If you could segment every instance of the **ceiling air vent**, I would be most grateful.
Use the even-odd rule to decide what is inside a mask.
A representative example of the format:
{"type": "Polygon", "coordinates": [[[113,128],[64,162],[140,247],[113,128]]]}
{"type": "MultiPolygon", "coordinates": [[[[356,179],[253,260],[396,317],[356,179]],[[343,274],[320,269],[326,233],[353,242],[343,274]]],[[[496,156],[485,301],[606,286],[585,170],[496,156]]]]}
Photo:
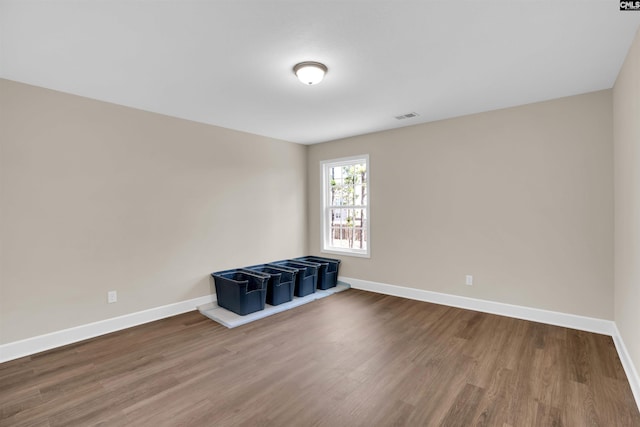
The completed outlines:
{"type": "Polygon", "coordinates": [[[402,120],[412,118],[419,116],[419,114],[415,112],[410,112],[412,113],[402,114],[404,115],[395,116],[395,119],[400,120],[402,120]]]}

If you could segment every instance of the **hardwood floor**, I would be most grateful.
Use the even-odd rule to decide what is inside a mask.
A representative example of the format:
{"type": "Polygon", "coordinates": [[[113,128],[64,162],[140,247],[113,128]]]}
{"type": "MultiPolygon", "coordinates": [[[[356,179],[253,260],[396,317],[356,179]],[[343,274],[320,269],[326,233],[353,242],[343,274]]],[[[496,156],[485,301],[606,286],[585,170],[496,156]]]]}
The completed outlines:
{"type": "Polygon", "coordinates": [[[354,290],[350,290],[232,330],[223,327],[194,312],[159,321],[0,365],[0,426],[312,426],[640,426],[640,416],[611,338],[596,334],[354,290]]]}

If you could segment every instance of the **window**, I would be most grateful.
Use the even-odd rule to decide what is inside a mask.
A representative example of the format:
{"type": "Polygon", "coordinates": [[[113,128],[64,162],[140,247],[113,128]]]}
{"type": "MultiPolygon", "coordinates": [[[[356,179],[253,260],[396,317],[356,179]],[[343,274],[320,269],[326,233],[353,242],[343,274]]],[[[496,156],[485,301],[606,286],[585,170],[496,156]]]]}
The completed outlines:
{"type": "Polygon", "coordinates": [[[367,155],[331,160],[321,162],[322,184],[322,252],[335,253],[366,257],[370,257],[369,220],[369,159],[367,155]]]}

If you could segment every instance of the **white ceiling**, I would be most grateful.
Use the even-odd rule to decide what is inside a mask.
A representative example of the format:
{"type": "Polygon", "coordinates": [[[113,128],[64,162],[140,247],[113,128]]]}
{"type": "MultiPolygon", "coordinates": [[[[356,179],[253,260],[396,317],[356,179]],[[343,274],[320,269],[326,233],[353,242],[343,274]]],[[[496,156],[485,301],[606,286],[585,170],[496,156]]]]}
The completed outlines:
{"type": "Polygon", "coordinates": [[[0,77],[155,112],[299,143],[316,143],[354,135],[604,89],[612,87],[640,21],[640,12],[620,12],[617,0],[479,0],[471,1],[333,0],[207,0],[0,0],[0,77]],[[317,86],[305,86],[296,80],[291,67],[304,60],[321,61],[330,68],[325,80],[317,86]],[[398,121],[393,116],[418,112],[420,117],[398,121]]]}

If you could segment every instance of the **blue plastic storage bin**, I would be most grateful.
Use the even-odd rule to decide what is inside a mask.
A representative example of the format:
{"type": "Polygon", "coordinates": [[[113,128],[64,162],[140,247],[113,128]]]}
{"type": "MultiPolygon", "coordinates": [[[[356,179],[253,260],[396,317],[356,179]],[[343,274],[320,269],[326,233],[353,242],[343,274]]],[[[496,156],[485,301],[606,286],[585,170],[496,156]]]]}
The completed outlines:
{"type": "Polygon", "coordinates": [[[270,276],[257,272],[235,269],[212,273],[211,275],[214,279],[218,305],[239,315],[245,315],[264,309],[267,289],[267,284],[270,276]]]}
{"type": "Polygon", "coordinates": [[[317,288],[323,290],[328,289],[337,285],[338,274],[341,261],[340,259],[336,259],[316,256],[303,256],[305,257],[296,258],[295,260],[318,263],[322,265],[318,273],[317,288]]]}
{"type": "Polygon", "coordinates": [[[281,266],[277,267],[262,264],[264,265],[259,265],[247,267],[244,268],[251,271],[256,271],[270,276],[267,287],[266,303],[274,306],[291,301],[293,300],[297,270],[281,266]]]}
{"type": "Polygon", "coordinates": [[[316,264],[318,268],[317,273],[316,288],[323,290],[328,288],[325,278],[326,277],[327,267],[330,265],[326,262],[314,261],[309,260],[307,257],[301,257],[299,258],[295,258],[295,261],[316,264]]]}
{"type": "Polygon", "coordinates": [[[285,267],[292,268],[297,270],[296,282],[295,286],[294,295],[298,297],[303,297],[315,292],[317,281],[317,273],[319,264],[310,263],[302,261],[288,260],[280,260],[282,261],[277,261],[267,264],[277,267],[285,267]]]}

